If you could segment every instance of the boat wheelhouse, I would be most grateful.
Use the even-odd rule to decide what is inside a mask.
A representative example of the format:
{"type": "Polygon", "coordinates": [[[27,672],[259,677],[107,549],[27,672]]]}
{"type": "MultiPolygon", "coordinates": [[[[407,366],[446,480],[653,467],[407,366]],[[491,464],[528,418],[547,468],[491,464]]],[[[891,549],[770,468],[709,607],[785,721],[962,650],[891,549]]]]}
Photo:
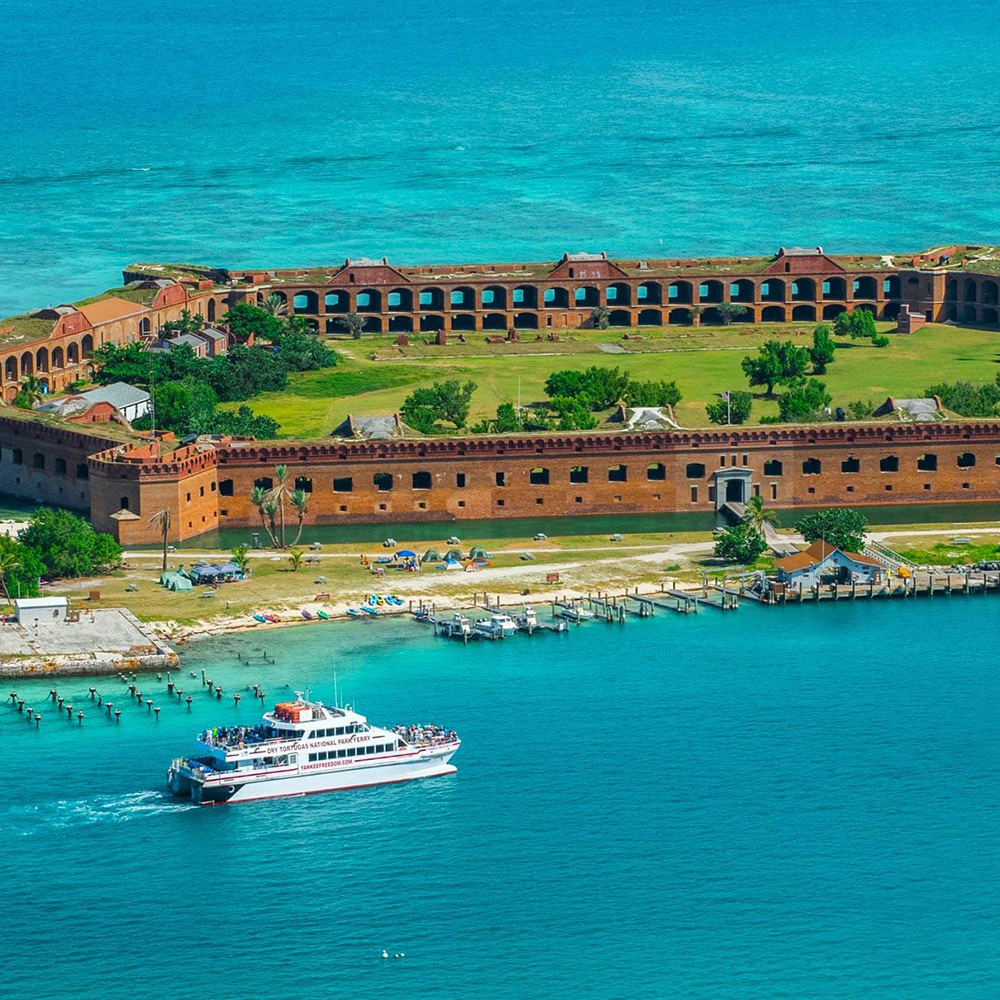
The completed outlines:
{"type": "Polygon", "coordinates": [[[188,796],[196,803],[206,805],[344,789],[450,774],[457,769],[448,762],[461,743],[455,732],[435,725],[378,728],[349,707],[331,707],[299,697],[293,702],[279,703],[254,726],[215,727],[199,734],[193,756],[175,759],[168,770],[168,786],[173,795],[188,796]]]}

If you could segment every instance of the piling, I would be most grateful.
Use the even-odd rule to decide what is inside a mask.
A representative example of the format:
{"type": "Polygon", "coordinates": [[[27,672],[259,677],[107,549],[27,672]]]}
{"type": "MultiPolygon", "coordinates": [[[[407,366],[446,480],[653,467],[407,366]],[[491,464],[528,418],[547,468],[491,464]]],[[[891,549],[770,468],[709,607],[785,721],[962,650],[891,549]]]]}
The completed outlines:
{"type": "Polygon", "coordinates": [[[71,721],[73,712],[73,706],[69,704],[66,708],[68,720],[71,721]]]}
{"type": "Polygon", "coordinates": [[[83,711],[78,711],[77,714],[78,725],[82,726],[82,722],[84,717],[83,711]]]}
{"type": "Polygon", "coordinates": [[[56,702],[57,692],[54,688],[49,691],[49,695],[52,701],[56,702]]]}
{"type": "Polygon", "coordinates": [[[96,696],[96,688],[92,686],[92,687],[89,688],[89,693],[92,701],[93,700],[94,700],[96,696]]]}
{"type": "Polygon", "coordinates": [[[115,713],[115,716],[116,722],[120,723],[121,710],[120,709],[116,709],[114,715],[115,713]]]}
{"type": "Polygon", "coordinates": [[[152,706],[152,702],[151,698],[146,700],[147,709],[147,713],[151,712],[152,706]]]}
{"type": "Polygon", "coordinates": [[[153,709],[155,717],[158,721],[160,710],[158,706],[153,709]]]}
{"type": "Polygon", "coordinates": [[[191,709],[192,698],[190,695],[186,697],[187,709],[189,712],[191,709]]]}

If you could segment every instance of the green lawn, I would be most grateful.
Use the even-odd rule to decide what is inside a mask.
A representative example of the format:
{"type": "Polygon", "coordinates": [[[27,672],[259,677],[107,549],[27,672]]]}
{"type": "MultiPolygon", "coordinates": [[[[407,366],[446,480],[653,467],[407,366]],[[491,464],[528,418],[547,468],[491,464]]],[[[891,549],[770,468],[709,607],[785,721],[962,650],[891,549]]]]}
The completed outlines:
{"type": "MultiPolygon", "coordinates": [[[[281,423],[283,436],[323,438],[350,412],[358,415],[388,413],[397,409],[414,386],[448,378],[472,379],[477,385],[469,421],[494,414],[499,403],[516,400],[519,386],[522,404],[544,399],[543,384],[550,373],[567,367],[618,366],[637,378],[675,380],[684,396],[676,411],[682,426],[706,426],[705,403],[721,390],[748,388],[739,361],[769,338],[791,339],[803,345],[811,343],[812,324],[770,325],[753,327],[641,329],[641,339],[623,340],[621,330],[568,332],[557,343],[528,341],[515,345],[486,345],[483,334],[466,333],[466,345],[454,341],[442,349],[415,343],[404,349],[395,348],[389,336],[334,343],[343,358],[338,369],[293,375],[287,391],[261,395],[252,401],[253,410],[272,416],[281,423]],[[596,346],[600,343],[616,345],[627,352],[610,354],[596,346]],[[385,360],[371,361],[372,353],[385,360]]],[[[822,378],[838,406],[860,398],[881,403],[889,394],[901,397],[920,395],[933,382],[963,379],[978,383],[992,381],[1000,370],[1000,335],[991,331],[930,324],[911,336],[891,336],[891,346],[879,350],[865,342],[839,341],[836,359],[822,378]]],[[[777,413],[777,402],[758,398],[754,403],[753,421],[777,413]]]]}

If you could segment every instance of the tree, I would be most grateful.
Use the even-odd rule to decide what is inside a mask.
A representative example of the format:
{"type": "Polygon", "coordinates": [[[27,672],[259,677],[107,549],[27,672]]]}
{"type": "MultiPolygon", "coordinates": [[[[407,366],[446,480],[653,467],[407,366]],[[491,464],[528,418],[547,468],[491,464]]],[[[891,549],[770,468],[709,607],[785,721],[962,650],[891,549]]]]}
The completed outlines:
{"type": "Polygon", "coordinates": [[[13,597],[35,597],[39,595],[39,581],[45,572],[45,568],[35,552],[25,546],[18,540],[5,535],[0,535],[0,586],[9,603],[13,597]]]}
{"type": "Polygon", "coordinates": [[[249,406],[241,405],[235,411],[219,410],[215,412],[212,427],[212,433],[255,438],[259,440],[276,438],[280,430],[280,424],[270,416],[254,414],[249,406]]]}
{"type": "Polygon", "coordinates": [[[605,306],[596,306],[591,311],[591,320],[594,328],[603,330],[608,329],[609,325],[610,310],[605,306]]]}
{"type": "Polygon", "coordinates": [[[818,324],[813,331],[813,345],[809,352],[815,374],[822,374],[826,372],[827,365],[834,360],[835,344],[828,324],[818,324]]]}
{"type": "Polygon", "coordinates": [[[272,312],[249,303],[237,303],[230,308],[225,316],[225,323],[230,334],[235,340],[242,343],[248,340],[251,335],[271,341],[277,340],[281,333],[281,322],[272,312]]]}
{"type": "Polygon", "coordinates": [[[856,420],[864,420],[872,417],[875,409],[874,404],[868,400],[857,400],[848,403],[846,408],[851,417],[856,420]]]}
{"type": "Polygon", "coordinates": [[[302,564],[303,558],[303,554],[302,550],[293,548],[289,551],[288,558],[291,568],[293,572],[298,572],[302,564]]]}
{"type": "Polygon", "coordinates": [[[275,473],[276,483],[268,493],[268,499],[276,505],[279,524],[279,540],[281,549],[286,547],[286,536],[285,503],[293,490],[287,479],[287,466],[280,464],[275,467],[275,473]]]}
{"type": "Polygon", "coordinates": [[[309,494],[305,491],[300,489],[296,489],[289,495],[289,501],[296,513],[297,521],[297,531],[294,539],[291,543],[293,547],[297,545],[301,537],[303,529],[304,519],[308,511],[308,506],[309,494]]]}
{"type": "Polygon", "coordinates": [[[338,322],[347,330],[353,339],[359,339],[362,337],[364,322],[364,317],[360,314],[356,312],[349,312],[338,318],[338,322]]]}
{"type": "Polygon", "coordinates": [[[287,312],[288,306],[287,298],[275,293],[271,293],[264,303],[263,308],[274,317],[282,316],[287,312]]]}
{"type": "Polygon", "coordinates": [[[728,302],[723,302],[715,306],[723,325],[730,325],[735,321],[743,319],[748,313],[747,307],[739,304],[728,302]]]}
{"type": "Polygon", "coordinates": [[[417,389],[406,398],[400,409],[401,414],[407,423],[422,433],[432,433],[438,421],[447,421],[452,423],[456,429],[462,428],[466,423],[472,395],[477,385],[471,381],[462,383],[457,380],[448,380],[417,389]]]}
{"type": "Polygon", "coordinates": [[[762,497],[758,496],[751,496],[747,502],[743,522],[763,537],[767,525],[775,526],[780,522],[776,512],[767,508],[762,497]]]}
{"type": "Polygon", "coordinates": [[[268,491],[261,487],[255,486],[251,492],[251,504],[257,508],[262,526],[268,534],[272,547],[278,547],[274,521],[276,509],[276,505],[268,498],[268,491]]]}
{"type": "Polygon", "coordinates": [[[744,391],[732,391],[721,394],[719,399],[707,404],[706,409],[709,420],[716,424],[743,424],[748,420],[751,414],[753,398],[752,393],[744,391]]]}
{"type": "Polygon", "coordinates": [[[180,381],[172,381],[156,385],[153,392],[154,410],[158,428],[170,430],[179,435],[211,432],[213,427],[217,397],[211,386],[201,381],[191,378],[180,381]]]}
{"type": "Polygon", "coordinates": [[[962,416],[971,417],[987,417],[995,415],[1000,398],[1000,379],[995,383],[989,383],[982,385],[975,385],[968,381],[959,381],[951,384],[941,383],[930,386],[925,391],[925,396],[938,396],[943,407],[962,416]]]}
{"type": "Polygon", "coordinates": [[[509,402],[498,405],[496,418],[493,424],[494,433],[515,433],[523,430],[523,422],[515,406],[509,402]]]}
{"type": "Polygon", "coordinates": [[[852,339],[867,339],[874,338],[877,334],[873,312],[866,309],[857,309],[852,312],[840,313],[836,318],[834,326],[835,333],[839,336],[846,336],[852,339]]]}
{"type": "Polygon", "coordinates": [[[166,572],[167,568],[168,548],[168,537],[171,520],[171,515],[169,510],[165,508],[157,511],[149,518],[149,523],[155,528],[159,529],[162,535],[162,571],[166,572]]]}
{"type": "Polygon", "coordinates": [[[62,509],[39,508],[32,516],[27,527],[19,537],[20,544],[34,552],[48,578],[87,576],[99,568],[116,564],[120,560],[121,548],[110,535],[95,533],[89,522],[62,509]]]}
{"type": "Polygon", "coordinates": [[[825,408],[830,405],[832,398],[825,388],[825,384],[814,378],[810,378],[804,385],[794,386],[779,397],[779,412],[781,420],[787,422],[802,422],[826,419],[825,408]]]}
{"type": "Polygon", "coordinates": [[[744,522],[726,528],[716,535],[713,551],[715,556],[746,565],[754,563],[768,547],[761,534],[744,522]]]}
{"type": "Polygon", "coordinates": [[[565,431],[594,429],[599,421],[590,410],[580,399],[564,396],[556,396],[550,402],[551,409],[558,415],[557,428],[565,431]]]}
{"type": "Polygon", "coordinates": [[[805,515],[797,521],[795,527],[809,543],[823,539],[830,545],[847,552],[858,552],[863,549],[868,525],[867,518],[859,511],[849,508],[829,508],[805,515]]]}
{"type": "Polygon", "coordinates": [[[807,349],[796,347],[792,341],[781,342],[774,340],[769,340],[759,350],[757,356],[747,356],[742,359],[741,366],[748,379],[751,386],[765,386],[767,397],[773,396],[774,385],[790,385],[800,381],[804,376],[810,360],[807,349]]]}
{"type": "Polygon", "coordinates": [[[624,401],[632,406],[650,406],[654,407],[675,406],[680,402],[682,395],[674,380],[669,382],[662,380],[636,381],[629,379],[623,395],[624,401]]]}
{"type": "Polygon", "coordinates": [[[20,388],[13,401],[13,405],[19,408],[27,410],[33,409],[36,404],[40,402],[44,394],[42,384],[36,376],[28,375],[22,382],[20,388]]]}
{"type": "Polygon", "coordinates": [[[242,544],[231,549],[231,555],[233,563],[237,566],[241,574],[246,576],[249,566],[249,559],[250,545],[242,544]]]}
{"type": "Polygon", "coordinates": [[[327,347],[314,336],[294,330],[289,330],[282,333],[278,348],[278,359],[291,371],[310,371],[335,366],[338,360],[338,355],[327,347]]]}

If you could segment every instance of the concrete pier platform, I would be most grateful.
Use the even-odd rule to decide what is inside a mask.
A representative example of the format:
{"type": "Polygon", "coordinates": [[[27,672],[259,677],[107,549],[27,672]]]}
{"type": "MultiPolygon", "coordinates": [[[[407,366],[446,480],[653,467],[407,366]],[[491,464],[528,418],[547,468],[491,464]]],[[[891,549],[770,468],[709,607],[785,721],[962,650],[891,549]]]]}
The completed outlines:
{"type": "Polygon", "coordinates": [[[116,673],[125,670],[167,669],[177,665],[177,653],[155,635],[125,608],[81,610],[78,622],[63,619],[29,620],[21,623],[9,622],[0,627],[0,677],[26,677],[43,675],[116,673]]]}

